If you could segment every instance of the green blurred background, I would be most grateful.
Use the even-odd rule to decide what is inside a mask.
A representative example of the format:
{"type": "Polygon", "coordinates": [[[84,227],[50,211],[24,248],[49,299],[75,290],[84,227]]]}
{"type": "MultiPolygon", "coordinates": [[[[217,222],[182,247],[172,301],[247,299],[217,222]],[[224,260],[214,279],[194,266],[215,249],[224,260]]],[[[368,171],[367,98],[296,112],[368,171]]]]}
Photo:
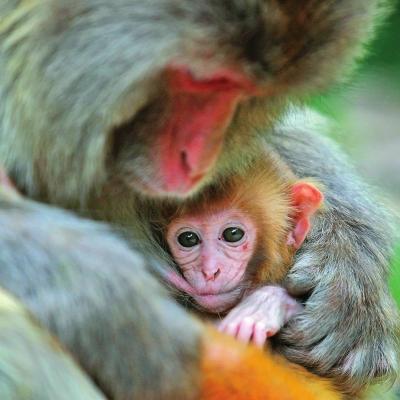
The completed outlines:
{"type": "MultiPolygon", "coordinates": [[[[332,132],[332,136],[338,141],[354,161],[357,169],[367,182],[371,184],[372,188],[394,212],[397,229],[400,234],[400,0],[394,4],[394,11],[391,16],[379,29],[376,38],[369,47],[368,55],[360,65],[359,69],[352,75],[352,79],[344,85],[337,87],[321,96],[315,97],[310,100],[312,106],[337,121],[338,128],[332,132]]],[[[400,236],[398,239],[392,266],[391,287],[396,300],[400,306],[400,236]]]]}

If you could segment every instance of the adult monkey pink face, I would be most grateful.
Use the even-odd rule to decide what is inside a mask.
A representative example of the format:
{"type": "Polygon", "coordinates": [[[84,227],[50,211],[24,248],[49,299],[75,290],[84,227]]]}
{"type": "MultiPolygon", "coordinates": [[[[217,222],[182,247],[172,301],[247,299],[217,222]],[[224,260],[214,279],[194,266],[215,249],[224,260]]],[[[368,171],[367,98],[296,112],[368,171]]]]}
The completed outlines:
{"type": "Polygon", "coordinates": [[[256,227],[250,218],[238,210],[228,209],[202,216],[188,216],[177,219],[167,229],[167,241],[173,257],[179,266],[183,276],[182,280],[178,275],[173,277],[173,284],[191,295],[197,304],[212,312],[220,312],[224,311],[237,302],[243,293],[240,283],[243,279],[248,264],[254,252],[256,237],[256,227]]]}
{"type": "Polygon", "coordinates": [[[163,180],[162,189],[168,192],[184,193],[190,190],[204,177],[214,164],[221,150],[225,132],[230,122],[239,101],[251,93],[253,87],[242,77],[236,76],[226,71],[203,80],[195,80],[187,70],[169,70],[168,75],[169,90],[171,94],[170,115],[159,135],[159,146],[161,153],[160,165],[163,180]]]}
{"type": "Polygon", "coordinates": [[[188,69],[183,67],[174,67],[165,69],[160,82],[163,82],[161,91],[132,121],[117,130],[115,137],[114,153],[117,157],[119,169],[124,179],[128,179],[128,184],[138,187],[143,191],[153,195],[172,194],[180,196],[184,195],[196,187],[213,167],[221,151],[227,129],[239,103],[243,100],[258,93],[255,86],[244,75],[235,73],[230,70],[221,70],[206,76],[194,77],[188,69]]]}

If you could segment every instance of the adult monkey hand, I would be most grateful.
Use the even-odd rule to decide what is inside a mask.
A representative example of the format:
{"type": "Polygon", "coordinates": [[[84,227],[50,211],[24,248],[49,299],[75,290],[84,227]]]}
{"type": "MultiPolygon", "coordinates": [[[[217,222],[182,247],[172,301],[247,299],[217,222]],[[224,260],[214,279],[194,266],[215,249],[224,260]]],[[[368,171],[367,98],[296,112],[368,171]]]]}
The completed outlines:
{"type": "MultiPolygon", "coordinates": [[[[28,1],[6,0],[0,4],[0,124],[0,159],[20,190],[29,197],[78,211],[90,217],[128,224],[133,235],[140,236],[140,227],[135,222],[135,195],[142,194],[184,196],[225,168],[238,167],[251,156],[257,133],[274,122],[278,107],[289,93],[299,93],[326,84],[351,59],[381,2],[360,0],[342,2],[284,1],[224,2],[108,0],[64,0],[28,1]]],[[[155,284],[146,273],[126,266],[145,264],[140,256],[129,251],[121,279],[111,266],[121,264],[119,250],[108,250],[114,242],[107,232],[97,242],[93,236],[97,228],[55,213],[43,206],[24,216],[24,229],[16,229],[20,207],[16,204],[14,218],[1,226],[6,235],[14,235],[14,243],[6,236],[2,243],[4,254],[15,254],[25,242],[27,251],[17,267],[7,258],[3,263],[1,282],[35,312],[42,322],[56,332],[105,391],[123,399],[139,390],[150,398],[157,392],[173,396],[193,386],[191,368],[180,368],[196,351],[196,324],[172,322],[173,317],[163,324],[157,317],[145,325],[149,310],[175,307],[161,295],[155,300],[148,299],[139,284],[143,275],[150,288],[155,284]],[[115,336],[115,326],[123,327],[129,316],[111,312],[122,297],[127,306],[138,310],[132,327],[145,326],[158,337],[169,326],[172,343],[155,340],[150,342],[166,345],[164,350],[150,350],[146,354],[162,355],[177,367],[165,372],[157,357],[142,360],[124,353],[126,364],[121,365],[117,349],[126,349],[125,345],[107,346],[115,336]],[[64,268],[62,262],[55,263],[52,296],[48,295],[47,274],[47,251],[77,268],[64,268]],[[91,333],[97,329],[98,317],[107,318],[116,314],[117,321],[102,324],[100,346],[91,341],[91,333]],[[113,253],[103,257],[109,269],[101,268],[100,284],[91,260],[101,258],[106,251],[113,253]],[[88,253],[75,242],[73,246],[67,239],[79,237],[92,242],[92,250],[88,253]],[[85,318],[70,305],[83,304],[92,318],[85,318]],[[147,365],[140,361],[151,364],[132,381],[134,367],[147,365]],[[64,289],[64,271],[71,272],[68,289],[73,286],[75,291],[64,289]],[[129,297],[122,283],[132,281],[136,285],[129,297]],[[40,235],[40,220],[53,239],[40,235]],[[38,265],[36,273],[28,277],[26,272],[32,264],[38,265]],[[110,286],[117,295],[113,303],[108,300],[110,286]],[[190,325],[186,339],[177,335],[190,325]],[[176,371],[183,373],[182,379],[177,378],[176,371]],[[36,310],[48,310],[43,315],[36,310]]],[[[393,368],[391,346],[377,347],[389,369],[393,368]]],[[[379,318],[383,328],[381,337],[391,338],[391,318],[379,318]]],[[[139,335],[131,346],[141,354],[147,338],[139,335]]],[[[366,215],[375,214],[375,204],[359,207],[366,215]]],[[[385,253],[378,264],[377,275],[384,276],[381,266],[388,260],[385,253]]],[[[2,212],[7,216],[12,205],[4,203],[2,212]]],[[[342,214],[333,214],[337,225],[343,222],[342,214]]],[[[372,373],[362,371],[362,381],[368,380],[372,373]]],[[[368,230],[376,232],[376,225],[368,223],[368,230]]],[[[317,314],[311,312],[309,320],[314,321],[317,314]]],[[[346,371],[339,364],[339,374],[346,371]]],[[[354,233],[353,224],[346,226],[354,233]]],[[[373,250],[371,260],[377,259],[373,250]]]]}

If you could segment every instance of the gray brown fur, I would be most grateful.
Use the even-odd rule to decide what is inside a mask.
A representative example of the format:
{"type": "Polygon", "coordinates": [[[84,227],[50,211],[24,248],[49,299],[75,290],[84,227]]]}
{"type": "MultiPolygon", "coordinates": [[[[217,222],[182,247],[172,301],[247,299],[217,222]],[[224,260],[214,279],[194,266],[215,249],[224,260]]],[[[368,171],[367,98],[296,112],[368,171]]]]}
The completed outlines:
{"type": "Polygon", "coordinates": [[[339,386],[356,391],[375,377],[394,378],[398,372],[398,315],[387,285],[394,236],[391,224],[391,217],[371,194],[370,189],[357,178],[352,168],[334,143],[321,135],[321,119],[314,115],[292,112],[290,116],[267,137],[267,141],[290,165],[300,177],[313,177],[324,182],[325,209],[323,214],[318,214],[313,221],[313,226],[308,238],[296,255],[296,259],[285,284],[291,294],[307,298],[305,311],[289,324],[278,338],[278,346],[290,360],[304,365],[321,375],[335,377],[339,386]],[[320,135],[313,135],[315,129],[320,135]]]}
{"type": "MultiPolygon", "coordinates": [[[[19,297],[31,313],[54,333],[61,342],[74,353],[83,367],[110,398],[122,399],[129,398],[158,399],[161,392],[167,398],[175,399],[183,393],[195,392],[197,386],[195,370],[198,358],[200,326],[171,300],[167,298],[165,292],[146,271],[146,264],[142,257],[134,252],[106,226],[79,219],[63,211],[21,200],[12,202],[4,198],[0,203],[3,211],[0,216],[2,229],[0,235],[3,246],[0,253],[0,280],[4,288],[19,297]],[[166,365],[172,370],[177,381],[172,387],[170,372],[166,365]],[[176,340],[177,331],[181,337],[176,340]]],[[[23,356],[16,350],[16,362],[24,361],[23,356]]],[[[42,384],[43,395],[49,396],[47,386],[42,384]]],[[[0,389],[7,382],[0,378],[0,389]]],[[[28,399],[42,399],[39,395],[28,399]]],[[[15,348],[19,343],[14,338],[15,348]]],[[[9,332],[15,334],[10,327],[9,332]]]]}
{"type": "MultiPolygon", "coordinates": [[[[310,294],[305,311],[282,335],[285,354],[319,373],[349,379],[351,390],[370,381],[371,377],[396,370],[393,330],[393,308],[387,293],[386,277],[391,243],[379,206],[369,200],[332,148],[299,124],[292,129],[274,129],[274,121],[289,95],[296,97],[317,89],[343,76],[371,30],[372,21],[382,12],[380,0],[233,0],[182,0],[3,0],[0,6],[0,159],[18,186],[28,197],[72,210],[89,217],[127,226],[132,237],[143,238],[142,226],[136,222],[135,189],[130,183],[139,178],[157,181],[157,174],[151,162],[154,126],[169,107],[163,100],[165,90],[161,76],[165,66],[178,60],[200,74],[228,64],[240,65],[243,71],[270,91],[271,97],[243,102],[227,134],[225,146],[215,173],[241,166],[265,137],[300,176],[325,171],[317,178],[325,183],[332,212],[318,222],[291,273],[287,284],[293,293],[310,294]],[[333,295],[343,292],[348,304],[360,304],[360,315],[337,304],[333,295]],[[353,347],[359,346],[358,358],[345,370],[342,357],[353,347]],[[383,369],[376,371],[376,360],[382,360],[383,369]],[[336,288],[336,278],[344,284],[336,288]]],[[[19,297],[29,310],[62,341],[109,398],[171,399],[196,397],[199,325],[168,298],[146,270],[146,261],[107,228],[49,207],[7,198],[0,204],[0,280],[3,287],[19,297]]],[[[11,390],[6,381],[0,381],[1,391],[11,390]]]]}

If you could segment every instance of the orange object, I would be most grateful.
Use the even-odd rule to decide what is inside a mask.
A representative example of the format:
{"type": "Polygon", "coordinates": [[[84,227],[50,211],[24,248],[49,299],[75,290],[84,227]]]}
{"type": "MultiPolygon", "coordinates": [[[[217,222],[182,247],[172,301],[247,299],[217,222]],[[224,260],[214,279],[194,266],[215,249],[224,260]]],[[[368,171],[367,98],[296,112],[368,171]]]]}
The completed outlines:
{"type": "Polygon", "coordinates": [[[206,340],[203,344],[201,395],[200,400],[295,400],[338,400],[344,398],[332,386],[327,380],[312,374],[300,367],[290,363],[281,357],[260,350],[252,346],[243,345],[232,338],[219,333],[211,328],[207,328],[206,340]]]}

